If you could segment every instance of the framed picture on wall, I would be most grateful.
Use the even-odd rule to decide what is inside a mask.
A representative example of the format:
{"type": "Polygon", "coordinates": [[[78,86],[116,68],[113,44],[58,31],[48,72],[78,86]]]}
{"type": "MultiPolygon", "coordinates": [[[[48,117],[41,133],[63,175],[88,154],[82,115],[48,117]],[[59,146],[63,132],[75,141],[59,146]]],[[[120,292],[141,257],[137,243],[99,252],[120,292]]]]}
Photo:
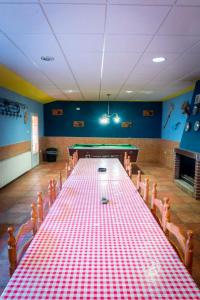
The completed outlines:
{"type": "Polygon", "coordinates": [[[145,117],[149,117],[154,116],[154,110],[143,110],[143,116],[145,117]]]}
{"type": "Polygon", "coordinates": [[[83,121],[73,121],[73,127],[84,127],[85,126],[85,122],[83,121]]]}
{"type": "Polygon", "coordinates": [[[132,121],[125,121],[127,122],[122,122],[121,125],[122,128],[131,128],[133,124],[132,125],[132,121]]]}
{"type": "Polygon", "coordinates": [[[63,115],[63,109],[52,109],[51,111],[53,116],[58,116],[63,115]]]}

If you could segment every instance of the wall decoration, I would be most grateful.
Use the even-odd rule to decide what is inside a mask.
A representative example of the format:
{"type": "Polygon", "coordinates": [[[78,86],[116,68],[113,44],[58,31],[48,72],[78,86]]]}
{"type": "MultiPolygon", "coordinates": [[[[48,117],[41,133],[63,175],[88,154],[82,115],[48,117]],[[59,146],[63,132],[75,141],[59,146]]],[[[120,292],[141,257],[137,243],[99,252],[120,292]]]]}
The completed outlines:
{"type": "Polygon", "coordinates": [[[28,113],[27,109],[24,113],[24,123],[27,124],[28,122],[28,113]]]}
{"type": "Polygon", "coordinates": [[[185,129],[186,132],[190,131],[191,125],[191,123],[190,122],[186,122],[185,129]]]}
{"type": "Polygon", "coordinates": [[[154,116],[154,110],[143,110],[143,116],[145,117],[149,117],[154,116]]]}
{"type": "Polygon", "coordinates": [[[196,121],[194,124],[194,131],[198,131],[200,128],[200,121],[196,121]]]}
{"type": "Polygon", "coordinates": [[[174,127],[174,131],[175,129],[176,131],[181,124],[181,122],[177,122],[174,127]]]}
{"type": "Polygon", "coordinates": [[[53,116],[58,116],[63,115],[63,109],[52,109],[51,111],[53,116]]]}
{"type": "Polygon", "coordinates": [[[133,124],[132,125],[132,121],[125,121],[127,122],[122,122],[121,125],[122,128],[131,128],[133,124]]]}
{"type": "Polygon", "coordinates": [[[85,122],[83,121],[73,121],[73,127],[84,127],[85,126],[85,122]]]}
{"type": "Polygon", "coordinates": [[[169,120],[171,116],[172,112],[174,109],[174,104],[172,103],[170,103],[169,107],[166,121],[163,127],[164,129],[166,127],[169,120]]]}
{"type": "Polygon", "coordinates": [[[184,101],[186,102],[183,102],[182,107],[181,105],[182,113],[187,115],[188,117],[190,114],[190,105],[188,101],[184,101]]]}
{"type": "Polygon", "coordinates": [[[195,99],[194,104],[200,104],[200,94],[196,95],[195,99]]]}
{"type": "MultiPolygon", "coordinates": [[[[27,115],[28,111],[28,106],[24,104],[14,101],[8,101],[10,100],[0,98],[0,115],[4,115],[6,116],[13,117],[22,118],[22,113],[24,114],[24,118],[26,113],[27,115]]],[[[29,119],[26,116],[27,120],[29,119]]]]}
{"type": "Polygon", "coordinates": [[[196,115],[199,111],[199,106],[198,105],[194,105],[192,112],[193,115],[196,115]]]}

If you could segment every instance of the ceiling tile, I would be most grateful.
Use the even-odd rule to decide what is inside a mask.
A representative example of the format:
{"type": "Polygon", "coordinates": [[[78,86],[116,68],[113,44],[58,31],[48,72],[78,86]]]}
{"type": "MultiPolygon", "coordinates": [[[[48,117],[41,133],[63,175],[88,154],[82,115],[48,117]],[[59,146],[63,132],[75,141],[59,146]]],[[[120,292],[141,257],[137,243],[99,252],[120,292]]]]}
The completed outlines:
{"type": "Polygon", "coordinates": [[[82,53],[78,54],[74,53],[72,53],[68,55],[68,59],[76,78],[77,79],[82,90],[92,89],[98,91],[99,89],[100,80],[101,66],[101,53],[82,53]]]}
{"type": "Polygon", "coordinates": [[[41,2],[46,3],[58,3],[73,4],[71,3],[76,4],[106,4],[107,0],[41,0],[41,2]]]}
{"type": "Polygon", "coordinates": [[[161,84],[165,83],[165,85],[168,85],[173,83],[174,82],[179,80],[194,70],[200,69],[200,55],[193,55],[185,54],[174,63],[156,77],[152,79],[152,83],[153,87],[157,82],[158,88],[161,84]]]}
{"type": "MultiPolygon", "coordinates": [[[[173,5],[175,2],[175,0],[107,0],[110,2],[108,3],[115,4],[126,4],[143,5],[160,5],[158,6],[165,5],[173,5]]],[[[195,0],[197,1],[199,0],[195,0]]]]}
{"type": "Polygon", "coordinates": [[[129,53],[105,53],[104,60],[103,76],[102,81],[102,89],[106,90],[107,89],[114,89],[119,90],[120,87],[124,82],[128,76],[131,70],[136,63],[139,57],[139,54],[135,53],[127,54],[129,53]]]}
{"type": "Polygon", "coordinates": [[[47,22],[44,17],[40,7],[38,4],[0,4],[0,29],[7,33],[20,34],[25,33],[34,34],[39,33],[37,34],[50,33],[50,28],[47,22]]]}
{"type": "Polygon", "coordinates": [[[22,49],[27,56],[35,63],[36,63],[40,70],[46,74],[50,80],[52,80],[58,87],[66,86],[66,88],[72,89],[77,88],[74,81],[73,77],[63,56],[61,52],[53,35],[48,34],[44,35],[29,35],[9,35],[21,50],[22,49]],[[51,62],[48,62],[41,60],[41,56],[51,56],[55,58],[55,60],[51,62]]]}
{"type": "Polygon", "coordinates": [[[57,36],[62,47],[65,52],[65,53],[82,52],[101,52],[103,48],[103,35],[96,35],[92,34],[88,35],[82,34],[83,35],[78,34],[74,35],[59,34],[57,36]]]}
{"type": "Polygon", "coordinates": [[[45,10],[50,21],[56,33],[65,34],[83,34],[81,33],[89,34],[93,33],[100,34],[104,32],[105,10],[105,5],[86,5],[56,4],[44,4],[45,10]]]}
{"type": "Polygon", "coordinates": [[[97,100],[99,97],[99,92],[97,90],[93,90],[87,89],[88,90],[83,90],[83,93],[86,100],[97,100]]]}
{"type": "Polygon", "coordinates": [[[177,1],[176,5],[180,5],[193,6],[200,6],[200,1],[198,0],[177,0],[177,1]]]}
{"type": "Polygon", "coordinates": [[[107,35],[106,38],[106,42],[105,51],[108,52],[143,52],[150,41],[152,37],[153,36],[147,35],[140,35],[142,36],[136,35],[107,35]]]}
{"type": "Polygon", "coordinates": [[[25,79],[35,85],[39,83],[48,84],[46,85],[50,84],[49,80],[19,51],[10,41],[1,34],[0,35],[0,63],[3,64],[7,67],[23,77],[25,79]]]}
{"type": "Polygon", "coordinates": [[[157,52],[157,51],[161,53],[170,53],[174,52],[175,53],[179,53],[183,52],[187,49],[191,47],[200,40],[200,36],[156,36],[148,47],[147,52],[157,52]]]}
{"type": "Polygon", "coordinates": [[[116,5],[111,5],[108,10],[107,33],[130,34],[154,34],[159,27],[164,18],[167,14],[169,10],[169,6],[132,6],[128,5],[124,6],[116,5]]]}
{"type": "MultiPolygon", "coordinates": [[[[4,0],[0,0],[0,3],[4,3],[5,5],[6,2],[9,3],[7,2],[11,3],[15,3],[19,4],[24,3],[28,3],[28,0],[6,0],[8,1],[4,0]]],[[[37,3],[40,1],[38,0],[32,0],[29,2],[33,3],[37,3]]]]}
{"type": "Polygon", "coordinates": [[[185,35],[189,34],[198,35],[200,34],[199,30],[200,26],[200,17],[199,19],[200,11],[200,7],[187,7],[181,6],[183,7],[174,7],[173,9],[162,26],[159,31],[159,34],[167,34],[176,35],[181,34],[185,35]]]}

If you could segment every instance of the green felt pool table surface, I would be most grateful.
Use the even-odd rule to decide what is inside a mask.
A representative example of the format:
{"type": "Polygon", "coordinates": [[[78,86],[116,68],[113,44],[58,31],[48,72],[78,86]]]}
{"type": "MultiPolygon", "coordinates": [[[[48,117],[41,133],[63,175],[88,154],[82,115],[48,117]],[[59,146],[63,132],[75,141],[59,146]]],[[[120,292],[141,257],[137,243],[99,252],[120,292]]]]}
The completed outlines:
{"type": "Polygon", "coordinates": [[[83,149],[114,149],[129,150],[134,149],[138,149],[138,148],[130,144],[75,144],[69,148],[73,148],[74,150],[83,149]]]}

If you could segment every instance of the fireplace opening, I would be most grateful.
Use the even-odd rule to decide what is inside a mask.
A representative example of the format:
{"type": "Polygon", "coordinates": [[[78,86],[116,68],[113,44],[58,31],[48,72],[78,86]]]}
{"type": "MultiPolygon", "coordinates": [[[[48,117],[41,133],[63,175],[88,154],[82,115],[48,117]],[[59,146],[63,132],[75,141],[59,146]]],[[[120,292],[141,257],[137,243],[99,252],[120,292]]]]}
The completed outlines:
{"type": "Polygon", "coordinates": [[[179,173],[180,178],[192,186],[194,186],[195,170],[195,159],[181,155],[180,156],[180,175],[179,173]]]}

